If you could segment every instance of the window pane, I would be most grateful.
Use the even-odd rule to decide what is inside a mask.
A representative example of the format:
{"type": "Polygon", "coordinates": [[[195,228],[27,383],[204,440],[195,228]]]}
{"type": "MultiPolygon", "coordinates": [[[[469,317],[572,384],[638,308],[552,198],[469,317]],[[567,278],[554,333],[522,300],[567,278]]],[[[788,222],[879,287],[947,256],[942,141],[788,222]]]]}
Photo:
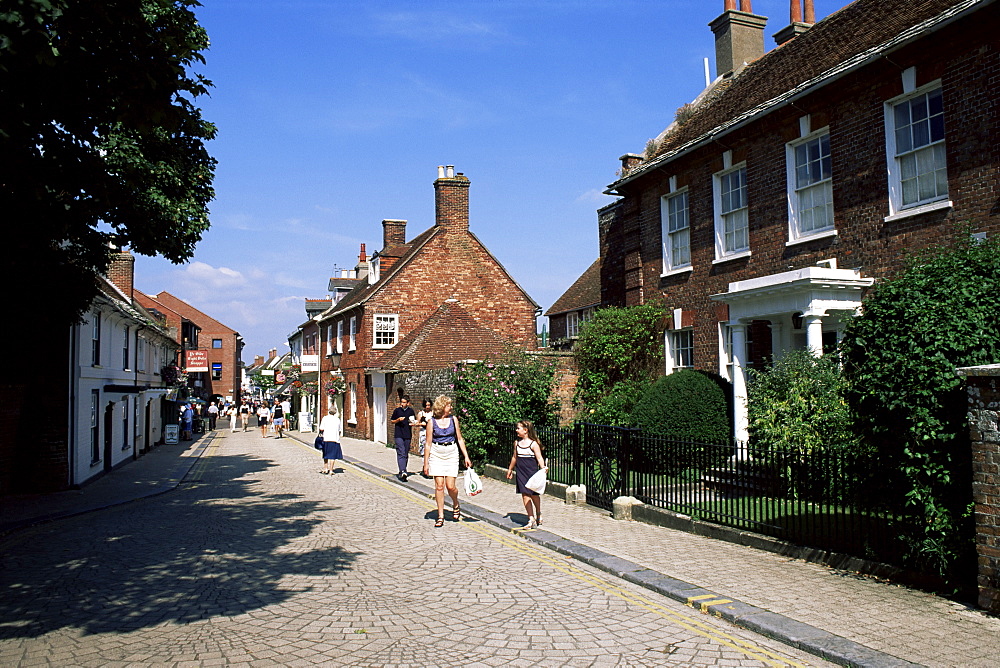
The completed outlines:
{"type": "Polygon", "coordinates": [[[898,128],[908,126],[910,122],[909,105],[907,102],[902,102],[894,106],[894,126],[898,128]]]}
{"type": "Polygon", "coordinates": [[[932,142],[941,141],[944,139],[944,119],[943,115],[937,115],[930,118],[930,139],[932,142]]]}
{"type": "Polygon", "coordinates": [[[909,126],[898,127],[898,125],[895,131],[896,145],[896,151],[897,155],[912,150],[912,144],[909,126]]]}

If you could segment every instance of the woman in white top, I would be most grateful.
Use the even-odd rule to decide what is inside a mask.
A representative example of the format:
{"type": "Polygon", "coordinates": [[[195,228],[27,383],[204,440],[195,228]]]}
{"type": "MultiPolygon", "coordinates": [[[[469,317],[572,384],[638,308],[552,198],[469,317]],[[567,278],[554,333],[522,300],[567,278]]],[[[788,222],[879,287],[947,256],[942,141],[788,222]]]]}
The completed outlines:
{"type": "Polygon", "coordinates": [[[335,463],[337,459],[344,459],[340,443],[342,436],[342,422],[334,407],[330,407],[328,414],[323,417],[319,425],[319,432],[323,439],[323,456],[325,467],[319,472],[328,475],[335,472],[335,463]]]}
{"type": "Polygon", "coordinates": [[[538,471],[546,467],[542,453],[542,449],[533,424],[527,420],[522,420],[516,424],[516,433],[518,440],[514,442],[514,450],[506,475],[507,479],[514,477],[516,470],[516,481],[517,492],[521,494],[523,503],[528,520],[527,524],[528,528],[534,528],[542,523],[540,512],[541,495],[526,486],[527,481],[538,471]]]}
{"type": "Polygon", "coordinates": [[[452,500],[453,519],[458,522],[461,518],[461,512],[456,484],[459,466],[459,455],[463,456],[466,469],[472,467],[458,420],[452,414],[452,400],[445,395],[439,395],[433,403],[433,415],[426,428],[427,446],[425,450],[423,472],[435,479],[435,497],[438,515],[434,527],[442,527],[444,522],[444,495],[446,489],[452,500]]]}

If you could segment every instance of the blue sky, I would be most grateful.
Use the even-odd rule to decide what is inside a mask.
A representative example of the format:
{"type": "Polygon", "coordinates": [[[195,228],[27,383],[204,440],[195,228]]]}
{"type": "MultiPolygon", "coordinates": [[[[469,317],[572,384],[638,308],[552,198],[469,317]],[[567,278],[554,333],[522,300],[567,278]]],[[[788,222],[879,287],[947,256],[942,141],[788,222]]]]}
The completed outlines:
{"type": "MultiPolygon", "coordinates": [[[[220,129],[209,150],[218,161],[210,228],[189,264],[177,266],[158,258],[136,257],[136,286],[151,295],[165,289],[240,332],[245,339],[244,362],[275,347],[284,352],[286,336],[305,320],[304,298],[323,298],[333,267],[353,268],[363,241],[370,253],[381,248],[382,219],[406,219],[408,239],[434,224],[433,184],[439,165],[450,164],[470,178],[470,228],[546,311],[598,255],[596,209],[614,200],[601,192],[614,180],[621,154],[640,151],[672,121],[675,110],[702,91],[706,56],[714,78],[714,38],[707,24],[723,12],[724,0],[419,0],[204,0],[196,14],[212,39],[206,65],[194,68],[214,82],[211,97],[201,99],[204,116],[220,129]]],[[[773,33],[788,24],[789,0],[753,0],[753,12],[767,16],[766,49],[774,48],[773,33]]],[[[815,0],[817,21],[848,3],[844,0],[815,0]]]]}

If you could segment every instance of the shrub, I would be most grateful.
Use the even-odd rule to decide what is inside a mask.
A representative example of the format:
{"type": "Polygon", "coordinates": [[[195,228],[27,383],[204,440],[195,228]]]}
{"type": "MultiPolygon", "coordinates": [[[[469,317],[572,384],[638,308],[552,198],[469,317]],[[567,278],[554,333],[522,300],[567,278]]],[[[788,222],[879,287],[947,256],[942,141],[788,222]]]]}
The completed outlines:
{"type": "Polygon", "coordinates": [[[493,449],[496,438],[495,423],[514,422],[524,419],[530,420],[541,427],[556,423],[556,409],[550,402],[550,392],[555,373],[555,364],[531,356],[521,351],[511,350],[500,359],[482,361],[456,368],[453,380],[456,414],[459,418],[469,454],[474,464],[488,458],[492,461],[493,449]]]}
{"type": "Polygon", "coordinates": [[[863,313],[849,323],[842,346],[848,383],[847,398],[864,433],[883,458],[898,463],[899,479],[886,485],[886,494],[893,494],[907,516],[909,558],[913,565],[941,574],[955,584],[971,551],[972,530],[968,521],[971,498],[969,451],[963,383],[953,370],[957,367],[1000,362],[1000,309],[996,308],[1000,285],[1000,242],[996,238],[980,243],[965,233],[955,245],[917,256],[896,276],[878,285],[863,301],[863,313]]]}
{"type": "Polygon", "coordinates": [[[662,303],[652,302],[642,305],[622,308],[610,307],[598,310],[590,321],[583,326],[574,350],[579,373],[575,402],[596,406],[620,384],[638,383],[645,384],[654,380],[662,367],[663,352],[662,335],[666,311],[662,303]]]}
{"type": "Polygon", "coordinates": [[[579,414],[578,420],[588,423],[621,427],[627,427],[634,426],[632,420],[632,413],[636,400],[649,387],[650,383],[641,381],[622,381],[602,397],[594,402],[589,408],[585,404],[583,412],[579,414]]]}
{"type": "MultiPolygon", "coordinates": [[[[679,370],[650,384],[634,403],[630,422],[648,434],[665,437],[673,440],[692,441],[699,443],[727,443],[730,439],[731,429],[726,392],[718,382],[707,374],[699,371],[679,370]]],[[[660,474],[675,473],[680,462],[675,462],[672,448],[656,439],[642,439],[642,448],[634,465],[660,474]]],[[[684,449],[697,459],[700,449],[684,449]]]]}
{"type": "Polygon", "coordinates": [[[750,371],[748,387],[750,450],[756,460],[776,465],[776,471],[790,488],[788,492],[795,497],[824,502],[835,502],[855,497],[871,479],[871,453],[867,453],[855,431],[851,413],[844,399],[846,385],[837,356],[816,357],[808,351],[790,351],[767,369],[750,371]]]}

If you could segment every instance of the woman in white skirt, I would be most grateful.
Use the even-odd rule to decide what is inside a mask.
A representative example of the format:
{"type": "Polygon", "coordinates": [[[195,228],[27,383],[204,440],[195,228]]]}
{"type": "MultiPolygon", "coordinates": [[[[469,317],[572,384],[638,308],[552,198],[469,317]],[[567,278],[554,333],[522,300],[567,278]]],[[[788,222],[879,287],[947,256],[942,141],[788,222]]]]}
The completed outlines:
{"type": "Polygon", "coordinates": [[[444,494],[446,489],[452,500],[453,518],[456,522],[462,518],[456,483],[459,465],[459,450],[463,456],[466,468],[472,468],[458,420],[452,414],[452,400],[445,395],[439,395],[433,403],[433,419],[429,420],[426,429],[426,441],[429,445],[424,452],[424,473],[434,478],[438,516],[434,526],[441,527],[444,522],[444,494]]]}

